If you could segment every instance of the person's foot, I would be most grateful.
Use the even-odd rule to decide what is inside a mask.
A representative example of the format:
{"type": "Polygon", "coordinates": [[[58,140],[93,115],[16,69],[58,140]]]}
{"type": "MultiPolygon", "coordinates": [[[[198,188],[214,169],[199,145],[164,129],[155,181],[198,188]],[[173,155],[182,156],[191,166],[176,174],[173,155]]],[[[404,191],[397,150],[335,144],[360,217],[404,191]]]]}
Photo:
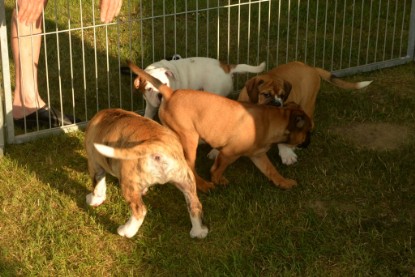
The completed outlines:
{"type": "Polygon", "coordinates": [[[66,125],[70,125],[82,121],[72,116],[66,115],[64,113],[63,118],[61,112],[56,109],[45,106],[44,107],[22,118],[14,119],[14,124],[19,127],[23,129],[25,128],[25,124],[27,129],[31,129],[37,126],[47,128],[57,127],[66,125]]]}

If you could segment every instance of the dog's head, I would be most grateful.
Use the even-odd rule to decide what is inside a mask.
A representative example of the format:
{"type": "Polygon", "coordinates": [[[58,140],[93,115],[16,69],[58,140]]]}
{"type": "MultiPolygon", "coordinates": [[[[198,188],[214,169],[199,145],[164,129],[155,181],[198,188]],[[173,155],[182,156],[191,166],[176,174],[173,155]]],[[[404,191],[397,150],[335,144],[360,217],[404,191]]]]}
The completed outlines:
{"type": "MultiPolygon", "coordinates": [[[[145,98],[153,107],[159,107],[161,103],[162,95],[157,88],[154,87],[151,83],[146,81],[146,80],[138,75],[134,81],[134,85],[136,89],[142,91],[145,98]]],[[[170,87],[171,82],[175,77],[173,73],[169,69],[161,67],[157,67],[149,66],[144,70],[148,73],[159,80],[161,83],[165,84],[170,87]]]]}
{"type": "Polygon", "coordinates": [[[289,121],[286,132],[287,132],[287,144],[294,145],[300,148],[306,148],[310,143],[311,132],[312,128],[312,124],[311,120],[298,104],[292,102],[288,102],[284,108],[290,111],[289,121]]]}
{"type": "Polygon", "coordinates": [[[261,76],[257,76],[250,79],[246,82],[245,87],[251,103],[270,105],[282,106],[288,97],[292,87],[291,83],[280,78],[272,78],[267,75],[263,75],[261,76]]]}

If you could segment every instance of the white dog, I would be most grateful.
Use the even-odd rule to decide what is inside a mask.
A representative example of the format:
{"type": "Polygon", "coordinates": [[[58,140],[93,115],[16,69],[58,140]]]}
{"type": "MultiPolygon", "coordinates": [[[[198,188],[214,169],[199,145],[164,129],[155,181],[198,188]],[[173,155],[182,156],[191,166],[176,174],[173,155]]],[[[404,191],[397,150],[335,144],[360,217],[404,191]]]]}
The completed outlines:
{"type": "MultiPolygon", "coordinates": [[[[164,60],[154,63],[146,67],[145,71],[173,89],[173,90],[182,89],[202,90],[214,93],[223,96],[228,96],[233,90],[233,73],[261,73],[265,68],[265,61],[257,66],[253,66],[245,64],[232,65],[222,63],[216,59],[201,57],[193,57],[168,61],[164,60]]],[[[151,84],[144,81],[141,83],[135,83],[136,87],[144,88],[144,97],[146,101],[145,117],[153,118],[157,112],[161,102],[161,93],[151,84]]],[[[136,82],[141,82],[137,77],[136,82]]]]}

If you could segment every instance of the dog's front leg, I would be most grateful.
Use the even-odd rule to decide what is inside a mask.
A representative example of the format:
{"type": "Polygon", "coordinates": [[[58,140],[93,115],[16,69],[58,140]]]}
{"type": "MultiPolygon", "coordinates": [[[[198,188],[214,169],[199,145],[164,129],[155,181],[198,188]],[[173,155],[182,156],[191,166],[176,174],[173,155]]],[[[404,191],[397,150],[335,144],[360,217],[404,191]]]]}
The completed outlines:
{"type": "Polygon", "coordinates": [[[100,172],[102,173],[97,173],[93,178],[93,182],[95,185],[93,193],[88,194],[86,197],[86,201],[88,205],[93,206],[95,207],[100,205],[105,201],[106,197],[106,183],[105,172],[100,172]]]}
{"type": "Polygon", "coordinates": [[[293,147],[285,144],[278,144],[279,154],[281,158],[283,164],[287,165],[291,165],[297,162],[297,156],[295,152],[293,147]]]}
{"type": "Polygon", "coordinates": [[[264,153],[259,155],[250,157],[250,158],[260,171],[265,175],[277,186],[283,189],[289,189],[298,184],[297,183],[296,181],[291,179],[287,179],[280,175],[267,156],[266,153],[264,153]]]}
{"type": "Polygon", "coordinates": [[[127,192],[123,190],[124,196],[126,200],[130,205],[131,210],[132,214],[129,220],[125,224],[118,227],[117,231],[119,235],[129,238],[133,237],[137,233],[143,222],[146,214],[147,210],[142,200],[142,195],[138,192],[130,190],[127,192]]]}

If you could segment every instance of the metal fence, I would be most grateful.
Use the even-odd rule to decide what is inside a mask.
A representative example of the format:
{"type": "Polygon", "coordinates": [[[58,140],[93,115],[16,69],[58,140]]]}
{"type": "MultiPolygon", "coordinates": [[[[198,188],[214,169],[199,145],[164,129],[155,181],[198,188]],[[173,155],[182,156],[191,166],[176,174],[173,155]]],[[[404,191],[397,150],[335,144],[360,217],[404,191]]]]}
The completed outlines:
{"type": "MultiPolygon", "coordinates": [[[[109,107],[117,107],[137,111],[143,110],[143,98],[132,87],[132,76],[122,75],[119,70],[127,58],[144,67],[155,61],[177,54],[183,57],[202,56],[215,58],[231,63],[257,64],[266,60],[268,69],[287,61],[299,60],[311,65],[323,67],[341,76],[354,74],[407,63],[414,60],[415,38],[415,0],[250,0],[181,0],[156,0],[150,1],[124,0],[120,16],[111,24],[100,24],[96,1],[83,1],[55,0],[49,2],[43,16],[43,33],[31,36],[42,36],[42,47],[38,68],[38,86],[44,101],[66,113],[73,114],[82,121],[76,125],[48,129],[22,130],[14,126],[12,114],[12,99],[14,83],[14,66],[11,57],[9,30],[11,13],[15,6],[15,1],[0,1],[0,25],[2,104],[0,108],[0,155],[6,143],[20,143],[45,135],[73,130],[83,126],[98,110],[109,107]]],[[[235,79],[236,92],[240,89],[249,75],[238,75],[235,79]]]]}

